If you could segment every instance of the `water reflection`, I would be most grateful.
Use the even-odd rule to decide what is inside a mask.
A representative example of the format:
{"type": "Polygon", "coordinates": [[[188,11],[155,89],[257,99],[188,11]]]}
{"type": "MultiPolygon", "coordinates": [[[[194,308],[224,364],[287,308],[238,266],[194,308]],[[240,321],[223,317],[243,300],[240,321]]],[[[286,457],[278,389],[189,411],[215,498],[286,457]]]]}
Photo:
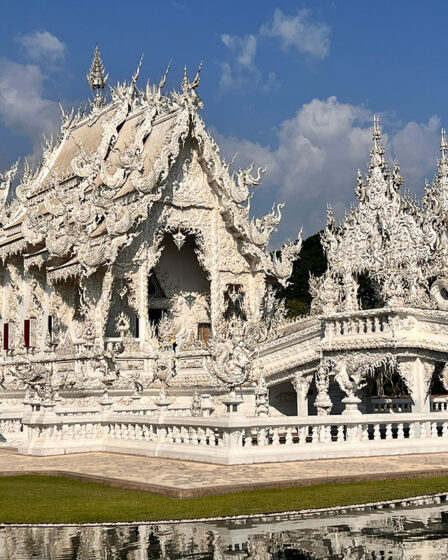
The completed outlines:
{"type": "Polygon", "coordinates": [[[46,559],[51,560],[182,560],[315,560],[319,559],[340,560],[433,560],[448,559],[448,505],[360,514],[307,518],[271,518],[199,523],[120,526],[56,527],[0,527],[0,560],[46,559]]]}

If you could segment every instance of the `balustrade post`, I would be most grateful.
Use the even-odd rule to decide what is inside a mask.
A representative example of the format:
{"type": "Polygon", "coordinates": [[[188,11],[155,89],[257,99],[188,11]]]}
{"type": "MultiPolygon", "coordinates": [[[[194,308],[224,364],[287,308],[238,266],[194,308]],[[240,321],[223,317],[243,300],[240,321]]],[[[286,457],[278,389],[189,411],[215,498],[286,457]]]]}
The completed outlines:
{"type": "Polygon", "coordinates": [[[353,395],[346,396],[348,397],[343,398],[341,402],[344,403],[345,407],[344,412],[343,410],[342,415],[349,416],[358,416],[362,415],[361,411],[359,410],[358,405],[362,402],[361,399],[353,395]]]}
{"type": "Polygon", "coordinates": [[[348,424],[347,427],[347,433],[346,440],[349,442],[356,442],[360,441],[360,425],[354,424],[356,425],[352,425],[348,424]]]}

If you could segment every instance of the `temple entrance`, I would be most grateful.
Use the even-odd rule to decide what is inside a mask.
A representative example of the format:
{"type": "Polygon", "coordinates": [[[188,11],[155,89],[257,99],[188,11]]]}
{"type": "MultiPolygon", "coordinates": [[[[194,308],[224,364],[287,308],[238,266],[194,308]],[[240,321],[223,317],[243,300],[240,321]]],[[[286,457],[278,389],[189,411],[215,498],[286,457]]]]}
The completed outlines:
{"type": "Polygon", "coordinates": [[[288,416],[297,416],[297,395],[295,389],[290,381],[285,381],[269,388],[269,405],[281,414],[288,416]]]}
{"type": "Polygon", "coordinates": [[[164,248],[159,261],[148,277],[148,319],[155,328],[168,312],[173,317],[176,339],[185,340],[200,339],[207,341],[211,327],[209,298],[210,294],[210,283],[204,270],[199,264],[197,254],[197,246],[193,236],[186,236],[185,240],[180,246],[174,242],[171,234],[166,234],[163,243],[164,248]]]}

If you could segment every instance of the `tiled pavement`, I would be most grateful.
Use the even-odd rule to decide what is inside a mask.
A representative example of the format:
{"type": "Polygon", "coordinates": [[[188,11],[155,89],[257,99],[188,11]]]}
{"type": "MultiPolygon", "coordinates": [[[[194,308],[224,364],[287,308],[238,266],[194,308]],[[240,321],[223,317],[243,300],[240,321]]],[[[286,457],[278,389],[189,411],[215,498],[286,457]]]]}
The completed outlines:
{"type": "Polygon", "coordinates": [[[158,458],[151,458],[108,453],[89,453],[44,457],[34,457],[19,455],[14,451],[3,449],[0,453],[0,475],[28,473],[42,473],[65,474],[77,478],[101,481],[117,486],[159,492],[163,494],[179,497],[187,497],[244,490],[247,489],[307,485],[316,483],[379,478],[384,479],[448,474],[448,453],[442,453],[363,458],[333,459],[247,465],[226,466],[158,458]]]}

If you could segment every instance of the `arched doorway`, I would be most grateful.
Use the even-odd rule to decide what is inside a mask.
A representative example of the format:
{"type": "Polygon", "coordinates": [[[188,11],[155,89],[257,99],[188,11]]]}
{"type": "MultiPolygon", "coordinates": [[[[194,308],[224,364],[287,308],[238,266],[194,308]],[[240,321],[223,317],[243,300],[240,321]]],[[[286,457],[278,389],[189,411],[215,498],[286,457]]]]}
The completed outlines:
{"type": "Polygon", "coordinates": [[[162,244],[164,248],[157,265],[149,272],[147,301],[149,321],[156,327],[159,321],[169,312],[173,319],[176,338],[181,340],[202,339],[207,339],[211,328],[210,315],[210,282],[205,271],[200,264],[196,253],[198,249],[194,237],[190,235],[185,237],[183,244],[175,243],[171,234],[166,234],[162,244]]]}

